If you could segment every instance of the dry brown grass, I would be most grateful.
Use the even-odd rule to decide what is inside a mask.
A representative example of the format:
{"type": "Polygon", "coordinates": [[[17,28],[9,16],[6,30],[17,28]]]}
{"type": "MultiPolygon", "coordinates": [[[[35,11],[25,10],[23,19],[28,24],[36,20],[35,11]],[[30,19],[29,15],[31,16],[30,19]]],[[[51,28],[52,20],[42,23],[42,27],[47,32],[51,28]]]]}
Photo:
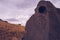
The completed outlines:
{"type": "MultiPolygon", "coordinates": [[[[0,30],[2,30],[8,33],[15,32],[19,32],[20,34],[19,33],[20,37],[20,40],[21,40],[22,36],[23,38],[23,34],[25,31],[25,27],[18,24],[12,24],[2,20],[0,20],[0,30]]],[[[18,38],[17,37],[13,37],[12,40],[18,40],[18,38]]],[[[17,34],[18,36],[18,33],[17,34]]],[[[0,38],[0,40],[1,40],[1,39],[0,38]]]]}

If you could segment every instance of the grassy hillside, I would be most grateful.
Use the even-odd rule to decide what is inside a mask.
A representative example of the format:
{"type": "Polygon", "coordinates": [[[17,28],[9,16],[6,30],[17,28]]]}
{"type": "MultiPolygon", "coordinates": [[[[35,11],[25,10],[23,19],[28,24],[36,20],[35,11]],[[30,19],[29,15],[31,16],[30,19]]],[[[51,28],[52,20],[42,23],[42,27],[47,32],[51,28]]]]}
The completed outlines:
{"type": "Polygon", "coordinates": [[[11,40],[9,39],[14,40],[20,40],[18,39],[22,40],[20,39],[22,38],[25,31],[25,30],[24,26],[21,26],[21,24],[13,24],[9,23],[6,21],[4,21],[0,19],[0,40],[11,40]]]}

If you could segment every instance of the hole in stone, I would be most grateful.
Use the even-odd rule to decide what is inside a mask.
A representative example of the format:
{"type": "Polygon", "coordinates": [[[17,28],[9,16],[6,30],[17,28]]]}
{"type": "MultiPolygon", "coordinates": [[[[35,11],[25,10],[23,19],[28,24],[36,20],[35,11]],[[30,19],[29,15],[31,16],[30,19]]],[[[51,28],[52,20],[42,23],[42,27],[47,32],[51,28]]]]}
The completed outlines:
{"type": "Polygon", "coordinates": [[[46,9],[46,7],[42,6],[39,8],[39,12],[42,13],[44,13],[46,9]]]}

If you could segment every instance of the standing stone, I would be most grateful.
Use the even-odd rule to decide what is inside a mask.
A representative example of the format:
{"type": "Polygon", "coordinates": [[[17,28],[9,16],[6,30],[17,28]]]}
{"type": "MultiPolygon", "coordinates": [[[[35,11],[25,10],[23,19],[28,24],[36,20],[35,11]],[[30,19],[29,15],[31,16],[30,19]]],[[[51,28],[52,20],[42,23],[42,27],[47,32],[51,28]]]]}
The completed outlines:
{"type": "Polygon", "coordinates": [[[26,32],[24,36],[23,40],[60,40],[60,9],[56,8],[51,2],[47,1],[40,1],[37,6],[35,10],[35,14],[31,16],[29,20],[27,21],[26,26],[26,32]]]}

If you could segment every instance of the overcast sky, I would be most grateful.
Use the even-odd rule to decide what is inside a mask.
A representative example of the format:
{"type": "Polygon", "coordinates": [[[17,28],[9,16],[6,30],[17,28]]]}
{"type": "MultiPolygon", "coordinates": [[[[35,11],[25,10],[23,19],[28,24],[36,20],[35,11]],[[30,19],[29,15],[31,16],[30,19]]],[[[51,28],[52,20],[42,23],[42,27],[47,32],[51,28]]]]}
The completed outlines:
{"type": "MultiPolygon", "coordinates": [[[[0,19],[6,20],[7,21],[11,23],[18,24],[26,25],[25,24],[26,22],[31,16],[32,15],[34,14],[34,10],[36,6],[40,0],[0,0],[0,19]]],[[[50,1],[58,8],[60,8],[60,1],[58,0],[48,0],[50,1]]]]}

